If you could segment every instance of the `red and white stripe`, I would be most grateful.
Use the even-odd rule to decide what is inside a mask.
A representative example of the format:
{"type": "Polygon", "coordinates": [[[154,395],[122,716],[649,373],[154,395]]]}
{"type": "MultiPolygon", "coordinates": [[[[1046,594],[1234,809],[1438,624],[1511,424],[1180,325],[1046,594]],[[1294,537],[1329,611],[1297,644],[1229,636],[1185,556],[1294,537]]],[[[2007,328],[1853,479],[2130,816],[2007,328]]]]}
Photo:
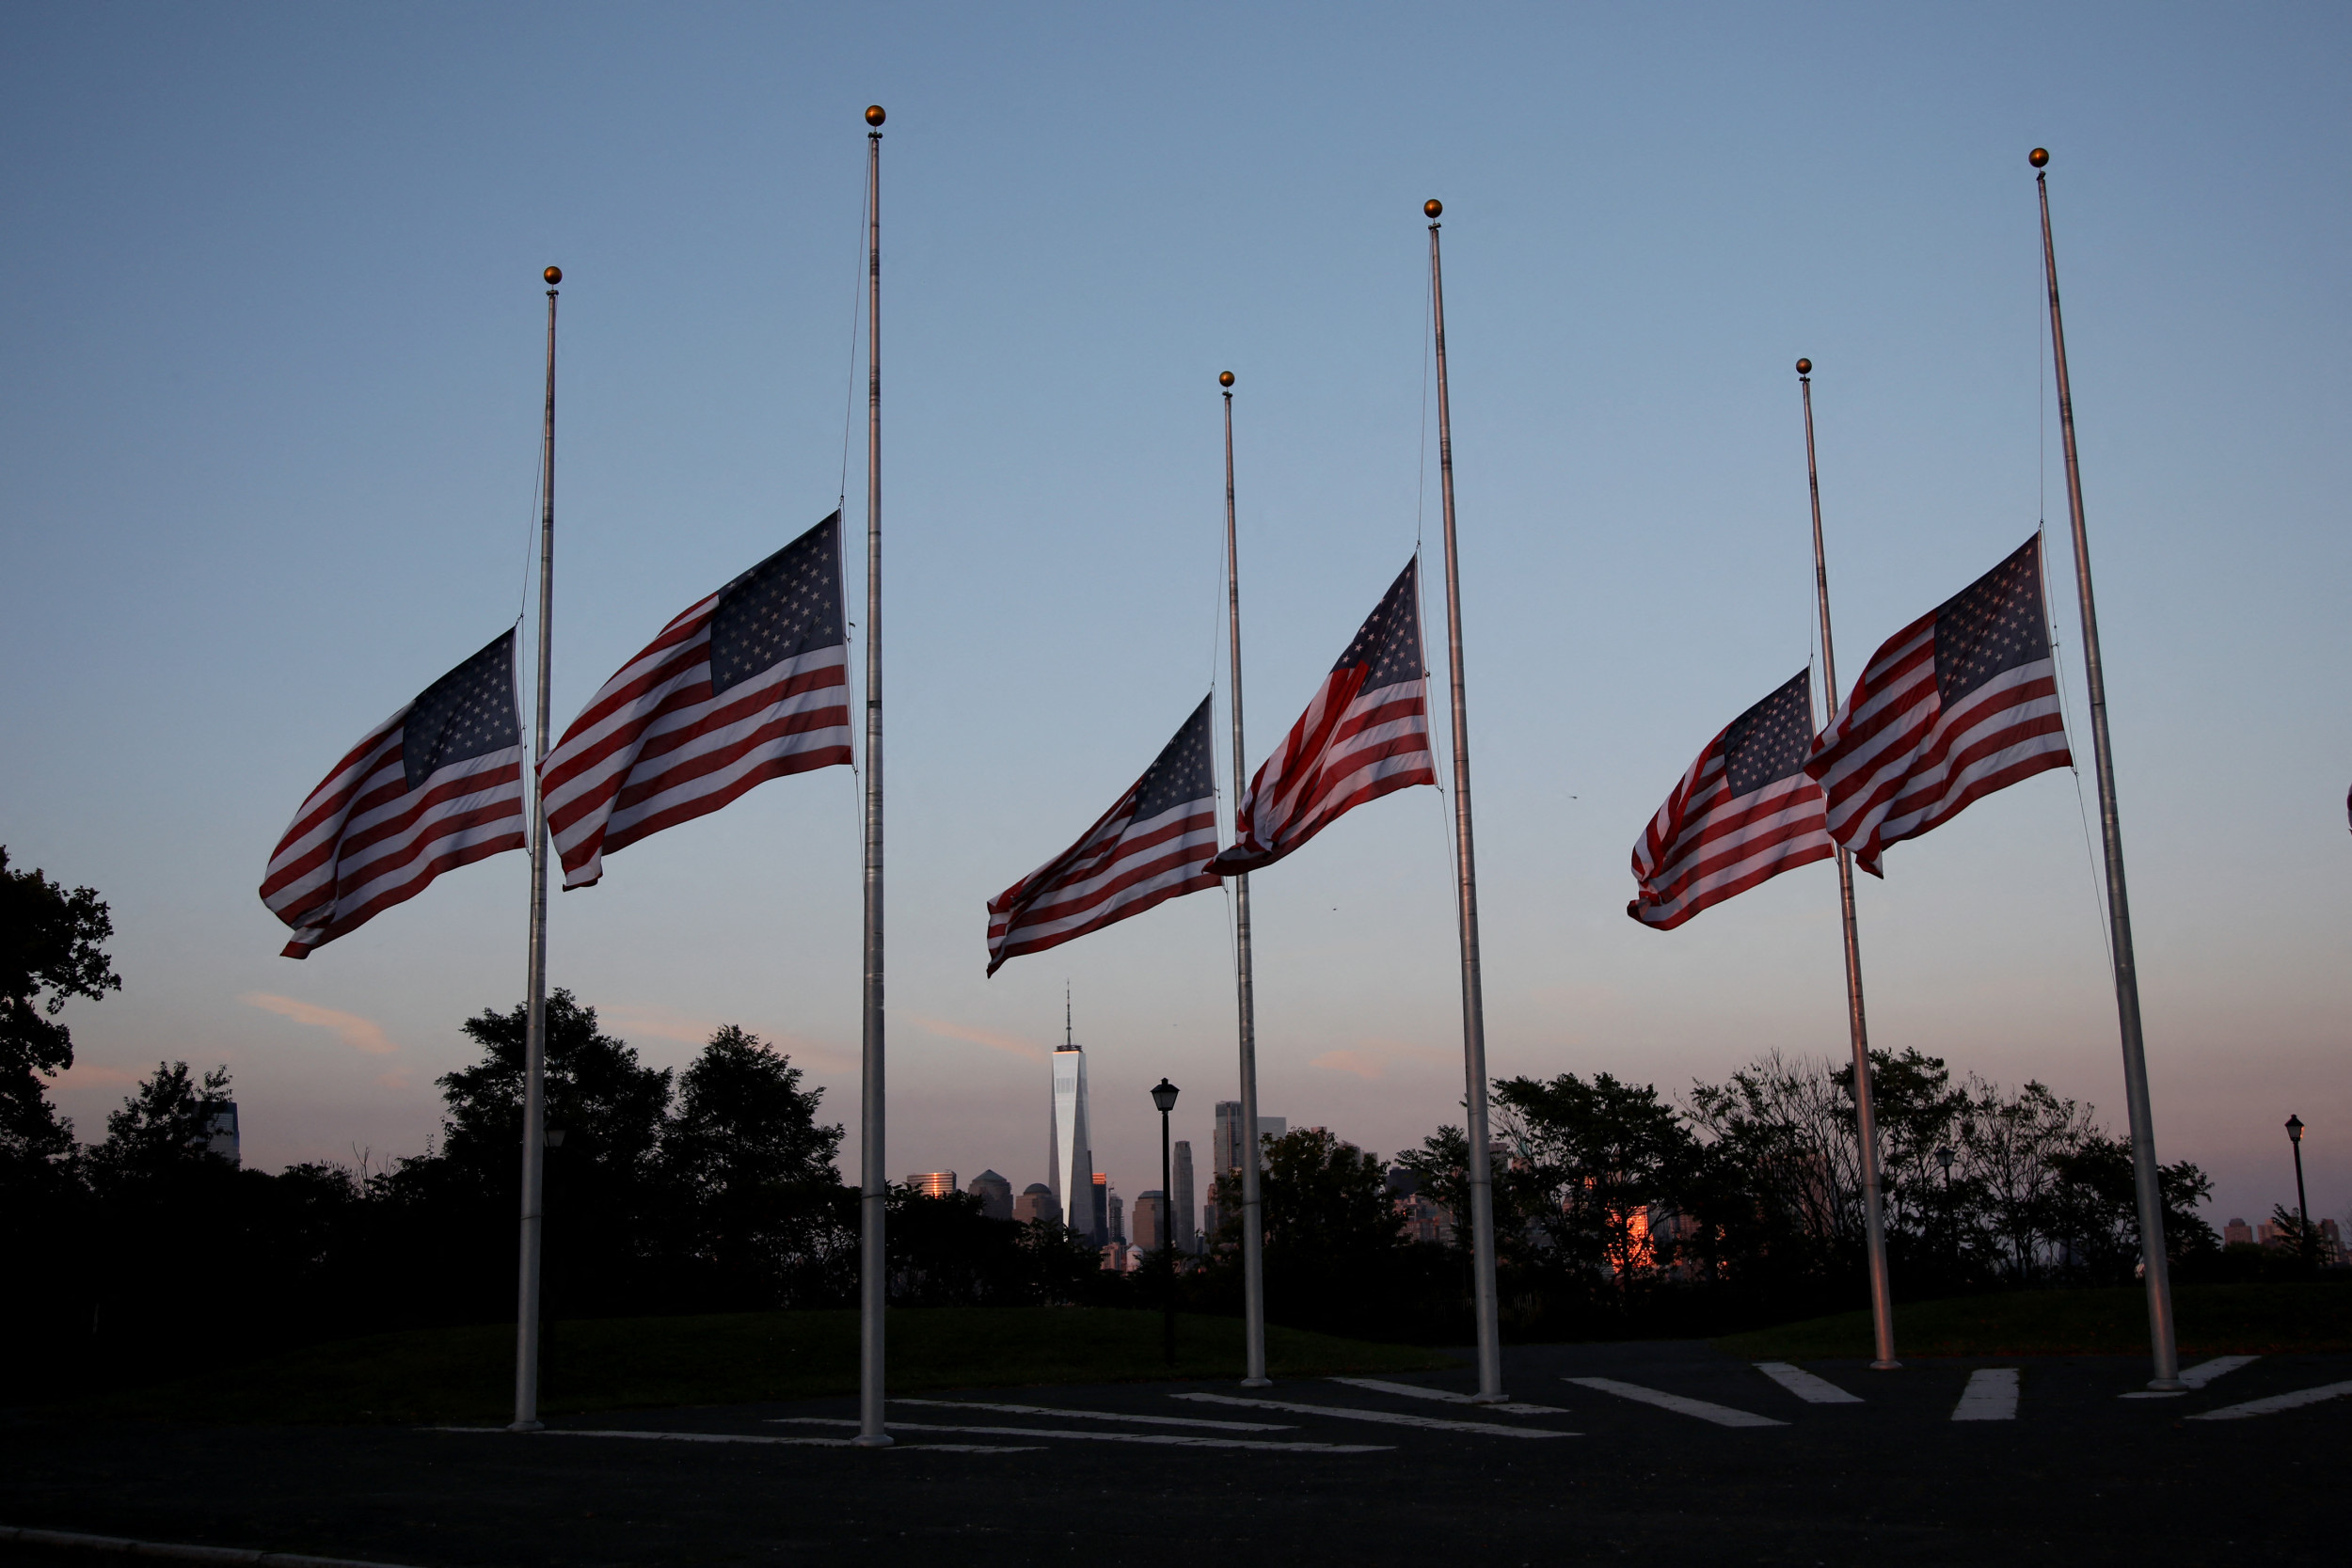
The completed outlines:
{"type": "Polygon", "coordinates": [[[1211,701],[1206,697],[1156,761],[1075,844],[989,901],[990,974],[1010,958],[1052,947],[1138,913],[1175,896],[1218,887],[1222,879],[1208,865],[1217,850],[1211,701]],[[1135,816],[1147,795],[1158,809],[1140,821],[1135,816]],[[1188,794],[1192,798],[1168,801],[1170,794],[1188,794]]]}
{"type": "Polygon", "coordinates": [[[1640,890],[1626,911],[1639,922],[1661,929],[1674,928],[1707,908],[1742,893],[1785,871],[1835,856],[1835,847],[1826,830],[1826,802],[1820,786],[1802,771],[1737,797],[1729,795],[1724,747],[1728,726],[1704,749],[1665,800],[1632,851],[1631,863],[1640,890]]]}
{"type": "Polygon", "coordinates": [[[844,644],[818,648],[713,695],[708,660],[711,618],[724,590],[690,607],[601,688],[546,758],[541,772],[545,807],[569,890],[598,881],[604,855],[671,826],[716,811],[767,780],[852,761],[844,644]]]}
{"type": "Polygon", "coordinates": [[[358,927],[384,910],[414,896],[441,873],[508,849],[526,848],[521,746],[491,752],[439,768],[411,792],[406,785],[403,751],[404,723],[413,705],[406,705],[360,741],[310,795],[274,851],[259,893],[267,907],[294,931],[281,956],[295,958],[358,927]]]}
{"type": "Polygon", "coordinates": [[[1877,651],[1831,725],[1816,738],[1806,768],[1827,793],[1828,832],[1865,861],[1874,861],[1885,847],[1931,832],[1979,798],[2043,770],[2071,766],[2053,658],[2046,657],[1996,674],[1947,710],[1940,697],[1935,666],[1935,611],[1901,629],[1877,651]]]}
{"type": "Polygon", "coordinates": [[[1370,666],[1358,663],[1329,673],[1274,754],[1257,771],[1238,808],[1236,843],[1215,860],[1215,869],[1223,876],[1246,874],[1271,864],[1298,848],[1346,811],[1395,790],[1437,782],[1428,734],[1425,675],[1366,691],[1361,689],[1370,666]]]}

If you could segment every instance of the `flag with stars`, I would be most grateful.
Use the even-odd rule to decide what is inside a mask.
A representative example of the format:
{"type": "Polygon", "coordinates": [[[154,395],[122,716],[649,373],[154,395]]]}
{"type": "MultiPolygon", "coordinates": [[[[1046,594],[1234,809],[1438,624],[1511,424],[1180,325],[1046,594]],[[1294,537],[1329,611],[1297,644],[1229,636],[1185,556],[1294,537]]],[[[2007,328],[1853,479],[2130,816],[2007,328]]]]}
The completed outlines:
{"type": "Polygon", "coordinates": [[[1257,771],[1236,812],[1236,842],[1213,863],[1220,875],[1238,875],[1261,869],[1289,855],[1345,812],[1390,792],[1436,780],[1428,732],[1425,669],[1420,637],[1417,556],[1406,566],[1343,654],[1278,750],[1257,771]]]}
{"type": "Polygon", "coordinates": [[[1217,847],[1211,700],[1206,697],[1140,778],[1074,845],[989,901],[989,974],[1013,956],[1043,950],[1132,916],[1176,896],[1221,885],[1208,863],[1217,847]]]}
{"type": "Polygon", "coordinates": [[[1814,740],[1806,769],[1827,792],[1829,833],[1865,860],[1875,860],[1883,847],[1931,832],[1979,798],[2045,769],[2071,767],[2042,590],[2041,536],[2037,534],[1993,571],[1889,640],[1874,656],[1833,722],[1814,740]]]}
{"type": "Polygon", "coordinates": [[[1810,670],[1802,670],[1740,715],[1704,748],[1661,808],[1631,853],[1638,895],[1626,908],[1629,917],[1658,929],[1672,929],[1706,909],[1792,868],[1833,857],[1836,847],[1826,830],[1826,798],[1804,769],[1813,736],[1810,670]]]}
{"type": "Polygon", "coordinates": [[[837,513],[679,616],[600,689],[542,764],[541,781],[548,826],[564,866],[565,889],[592,885],[601,878],[603,856],[661,830],[718,810],[766,780],[852,761],[848,704],[846,630],[837,513]]]}
{"type": "Polygon", "coordinates": [[[516,633],[511,629],[431,686],[360,740],[307,799],[273,853],[259,892],[263,902],[294,933],[281,955],[297,959],[421,892],[439,874],[496,853],[526,847],[521,736],[515,685],[516,633]]]}

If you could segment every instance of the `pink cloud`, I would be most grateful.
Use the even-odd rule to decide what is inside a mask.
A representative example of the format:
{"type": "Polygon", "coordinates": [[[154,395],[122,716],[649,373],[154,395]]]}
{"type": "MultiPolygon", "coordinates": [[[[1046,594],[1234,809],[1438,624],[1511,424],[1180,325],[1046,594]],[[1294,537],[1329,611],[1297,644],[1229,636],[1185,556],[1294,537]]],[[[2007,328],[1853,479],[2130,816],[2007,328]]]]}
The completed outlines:
{"type": "Polygon", "coordinates": [[[334,1030],[346,1045],[366,1054],[388,1054],[397,1053],[398,1047],[388,1038],[380,1025],[358,1015],[275,994],[256,991],[246,993],[239,999],[246,1005],[285,1017],[297,1023],[334,1030]]]}
{"type": "Polygon", "coordinates": [[[1048,1054],[1045,1048],[1019,1037],[912,1012],[899,1012],[896,1016],[934,1036],[980,1044],[1033,1061],[1044,1061],[1048,1054]]]}

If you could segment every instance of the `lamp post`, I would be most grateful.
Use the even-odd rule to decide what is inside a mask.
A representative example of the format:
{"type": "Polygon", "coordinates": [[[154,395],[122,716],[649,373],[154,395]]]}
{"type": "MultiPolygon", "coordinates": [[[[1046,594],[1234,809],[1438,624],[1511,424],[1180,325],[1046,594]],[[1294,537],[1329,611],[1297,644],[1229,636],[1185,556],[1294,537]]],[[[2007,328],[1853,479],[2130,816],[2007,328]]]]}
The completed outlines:
{"type": "Polygon", "coordinates": [[[2304,1125],[2296,1116],[2291,1115],[2284,1126],[2290,1139],[2294,1159],[2297,1190],[2299,1251],[2307,1267],[2313,1262],[2315,1255],[2314,1240],[2309,1220],[2303,1171],[2300,1159],[2300,1145],[2304,1125]]]}
{"type": "Polygon", "coordinates": [[[1162,1118],[1162,1206],[1159,1218],[1161,1250],[1166,1275],[1164,1281],[1164,1347],[1167,1364],[1172,1367],[1176,1361],[1174,1298],[1174,1258],[1172,1244],[1172,1184],[1170,1115],[1181,1091],[1164,1076],[1149,1092],[1162,1118]]]}

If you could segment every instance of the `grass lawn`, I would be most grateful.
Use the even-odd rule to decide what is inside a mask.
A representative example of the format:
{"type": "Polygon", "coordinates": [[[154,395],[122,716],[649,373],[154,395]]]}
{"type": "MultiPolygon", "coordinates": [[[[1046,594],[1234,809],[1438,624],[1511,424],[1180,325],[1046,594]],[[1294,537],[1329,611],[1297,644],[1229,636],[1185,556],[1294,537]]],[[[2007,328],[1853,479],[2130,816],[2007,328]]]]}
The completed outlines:
{"type": "MultiPolygon", "coordinates": [[[[2136,1288],[2036,1291],[1900,1305],[1895,1310],[1896,1341],[1900,1356],[2102,1354],[2144,1354],[2149,1345],[2144,1291],[2136,1288]]],[[[2184,1355],[2223,1353],[2352,1352],[2352,1286],[2322,1284],[2189,1285],[2174,1288],[2179,1346],[2184,1355]]],[[[1714,1340],[1716,1347],[1744,1357],[1788,1359],[1867,1357],[1872,1354],[1871,1315],[1858,1311],[1777,1326],[1714,1340]]]]}
{"type": "MultiPolygon", "coordinates": [[[[514,1330],[509,1324],[399,1333],[314,1346],[268,1360],[76,1404],[71,1413],[235,1422],[504,1422],[512,1413],[514,1330]]],[[[853,1310],[831,1310],[566,1322],[555,1325],[543,1358],[541,1407],[550,1415],[624,1407],[738,1402],[855,1393],[858,1386],[858,1323],[853,1310]]],[[[1239,1376],[1245,1361],[1239,1319],[1179,1316],[1177,1366],[1166,1365],[1159,1313],[1100,1308],[893,1309],[888,1316],[888,1386],[894,1394],[943,1388],[1239,1376]]],[[[1268,1370],[1277,1375],[1409,1370],[1452,1365],[1451,1358],[1424,1349],[1366,1342],[1270,1326],[1267,1331],[1268,1370]]]]}

